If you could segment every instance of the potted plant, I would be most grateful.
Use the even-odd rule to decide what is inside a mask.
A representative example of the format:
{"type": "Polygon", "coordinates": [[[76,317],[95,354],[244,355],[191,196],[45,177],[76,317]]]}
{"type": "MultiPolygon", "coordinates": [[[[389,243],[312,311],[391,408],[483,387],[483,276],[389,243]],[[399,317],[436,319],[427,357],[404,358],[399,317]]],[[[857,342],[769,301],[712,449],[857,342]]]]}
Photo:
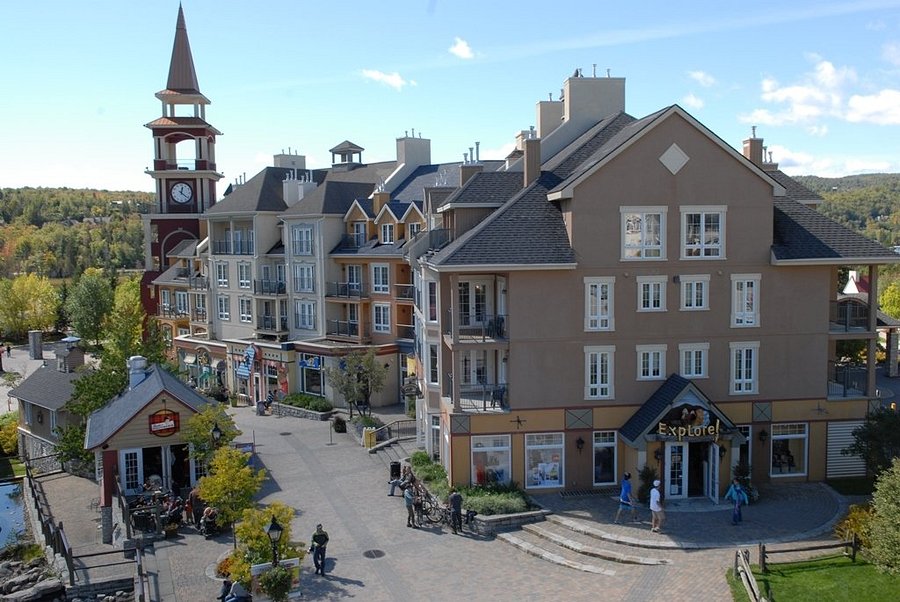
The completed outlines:
{"type": "Polygon", "coordinates": [[[259,578],[260,589],[274,602],[286,602],[291,587],[292,577],[291,571],[284,567],[279,565],[262,573],[259,578]]]}

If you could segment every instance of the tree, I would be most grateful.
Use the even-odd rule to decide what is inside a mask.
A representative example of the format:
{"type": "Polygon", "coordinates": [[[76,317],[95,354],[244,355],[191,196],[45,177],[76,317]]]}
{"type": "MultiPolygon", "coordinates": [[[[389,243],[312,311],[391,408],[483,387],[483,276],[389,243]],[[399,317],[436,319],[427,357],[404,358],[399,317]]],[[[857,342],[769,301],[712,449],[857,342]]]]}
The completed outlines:
{"type": "Polygon", "coordinates": [[[53,326],[59,302],[58,292],[47,278],[31,274],[22,274],[11,280],[0,281],[0,326],[15,337],[24,338],[29,330],[46,330],[53,326]]]}
{"type": "Polygon", "coordinates": [[[185,439],[190,445],[191,455],[195,461],[207,464],[215,451],[215,445],[229,445],[241,432],[236,426],[231,416],[225,410],[225,406],[217,403],[209,403],[201,411],[191,416],[185,421],[182,432],[185,439]],[[211,435],[214,426],[218,426],[222,434],[218,443],[214,442],[211,435]]]}
{"type": "Polygon", "coordinates": [[[88,268],[73,286],[67,300],[67,312],[71,323],[81,337],[99,346],[102,337],[104,321],[113,306],[113,292],[108,280],[103,275],[103,271],[95,268],[88,268]]]}
{"type": "Polygon", "coordinates": [[[72,414],[80,418],[78,422],[57,428],[57,449],[61,463],[69,461],[86,462],[91,460],[92,456],[84,447],[87,417],[94,411],[102,407],[124,389],[127,382],[127,373],[124,365],[117,371],[102,365],[101,369],[87,374],[75,381],[72,398],[66,403],[65,408],[72,414]]]}
{"type": "Polygon", "coordinates": [[[282,535],[276,545],[278,559],[302,558],[304,554],[301,542],[292,542],[292,531],[291,522],[295,514],[294,509],[280,501],[276,501],[265,508],[249,508],[243,511],[240,522],[235,525],[235,536],[239,542],[238,549],[232,554],[229,569],[232,578],[246,585],[250,583],[250,566],[272,561],[272,545],[265,530],[274,516],[283,529],[282,535]]]}
{"type": "Polygon", "coordinates": [[[111,367],[120,366],[124,368],[127,359],[135,355],[144,355],[150,364],[162,362],[164,358],[147,356],[143,337],[146,315],[141,304],[140,291],[140,280],[138,276],[133,276],[122,281],[114,291],[112,310],[106,318],[104,326],[104,346],[102,356],[103,364],[111,367]]]}
{"type": "Polygon", "coordinates": [[[351,410],[354,404],[362,414],[370,407],[372,395],[380,392],[383,388],[389,366],[383,365],[379,360],[374,349],[370,348],[367,352],[353,351],[341,358],[339,367],[335,368],[330,366],[325,368],[326,376],[331,384],[344,398],[351,410]]]}
{"type": "Polygon", "coordinates": [[[887,288],[883,290],[879,298],[879,304],[881,309],[889,315],[895,318],[900,318],[900,283],[895,282],[890,284],[887,288]]]}
{"type": "Polygon", "coordinates": [[[15,455],[18,451],[18,412],[10,412],[0,416],[0,453],[7,456],[15,455]]]}
{"type": "Polygon", "coordinates": [[[890,467],[879,474],[873,496],[873,502],[874,514],[871,520],[869,534],[869,546],[868,554],[873,563],[881,570],[889,573],[900,574],[900,458],[895,458],[890,467]]]}
{"type": "Polygon", "coordinates": [[[214,454],[210,462],[208,475],[201,478],[198,485],[200,496],[208,504],[219,509],[219,519],[222,523],[229,524],[235,522],[241,515],[244,510],[252,506],[254,497],[258,492],[265,477],[265,469],[256,470],[249,466],[249,454],[230,447],[219,447],[214,454]]]}
{"type": "Polygon", "coordinates": [[[900,456],[900,413],[884,408],[879,408],[868,415],[865,422],[853,431],[854,443],[841,451],[843,455],[857,455],[863,458],[869,471],[874,474],[878,474],[890,467],[893,460],[900,456]]]}

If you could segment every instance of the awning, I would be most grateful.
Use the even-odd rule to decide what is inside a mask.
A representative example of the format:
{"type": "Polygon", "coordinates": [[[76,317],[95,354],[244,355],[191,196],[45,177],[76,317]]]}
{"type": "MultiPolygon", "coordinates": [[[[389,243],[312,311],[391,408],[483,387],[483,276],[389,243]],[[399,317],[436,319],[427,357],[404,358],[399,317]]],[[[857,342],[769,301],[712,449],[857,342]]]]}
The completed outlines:
{"type": "Polygon", "coordinates": [[[235,369],[235,373],[238,378],[249,379],[250,375],[249,363],[239,363],[235,369]]]}

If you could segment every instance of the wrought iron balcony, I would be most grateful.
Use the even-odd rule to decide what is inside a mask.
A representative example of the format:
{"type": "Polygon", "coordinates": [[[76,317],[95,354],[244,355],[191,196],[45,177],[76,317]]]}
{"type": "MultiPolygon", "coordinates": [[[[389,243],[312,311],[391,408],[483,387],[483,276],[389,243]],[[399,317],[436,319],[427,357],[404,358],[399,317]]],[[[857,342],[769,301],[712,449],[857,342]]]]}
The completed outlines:
{"type": "Polygon", "coordinates": [[[452,334],[454,325],[456,325],[461,342],[487,342],[493,340],[508,340],[509,324],[509,318],[508,314],[458,313],[455,317],[452,311],[448,311],[448,319],[444,327],[444,334],[452,334]]]}
{"type": "Polygon", "coordinates": [[[395,284],[395,297],[400,300],[414,300],[415,296],[415,288],[413,284],[395,284]]]}
{"type": "Polygon", "coordinates": [[[369,330],[368,326],[362,325],[357,321],[329,320],[326,323],[326,335],[331,336],[344,337],[362,340],[369,339],[369,330]]]}
{"type": "Polygon", "coordinates": [[[220,255],[252,255],[254,252],[254,243],[249,241],[213,240],[213,254],[220,255]]]}
{"type": "Polygon", "coordinates": [[[208,323],[208,315],[206,309],[194,309],[191,313],[191,320],[195,322],[204,323],[208,323]]]}
{"type": "Polygon", "coordinates": [[[852,298],[848,298],[830,302],[830,308],[829,323],[831,332],[867,331],[869,327],[869,308],[867,304],[858,299],[852,298]]]}
{"type": "Polygon", "coordinates": [[[271,280],[254,280],[253,283],[254,294],[261,295],[286,295],[286,283],[281,281],[271,280]]]}
{"type": "Polygon", "coordinates": [[[828,365],[828,397],[868,397],[868,367],[862,364],[830,361],[828,365]]]}
{"type": "Polygon", "coordinates": [[[279,317],[273,316],[258,316],[257,321],[257,329],[262,331],[277,332],[283,332],[288,330],[288,320],[286,316],[279,317]]]}
{"type": "Polygon", "coordinates": [[[326,297],[350,298],[352,299],[369,298],[369,287],[367,283],[361,282],[330,282],[326,284],[326,297]]]}
{"type": "Polygon", "coordinates": [[[209,278],[205,276],[196,276],[189,278],[189,288],[197,290],[208,290],[209,286],[209,278]]]}

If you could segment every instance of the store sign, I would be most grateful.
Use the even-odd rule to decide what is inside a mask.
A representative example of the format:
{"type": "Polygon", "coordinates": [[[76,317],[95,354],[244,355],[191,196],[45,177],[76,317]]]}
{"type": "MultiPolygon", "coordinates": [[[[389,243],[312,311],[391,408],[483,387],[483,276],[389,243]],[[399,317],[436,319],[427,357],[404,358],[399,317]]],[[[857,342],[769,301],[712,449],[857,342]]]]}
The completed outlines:
{"type": "Polygon", "coordinates": [[[708,437],[713,437],[715,441],[719,441],[720,429],[720,421],[717,419],[714,425],[693,425],[671,426],[663,422],[658,423],[658,428],[657,435],[665,437],[675,437],[679,441],[686,439],[708,437]]]}
{"type": "Polygon", "coordinates": [[[149,429],[151,434],[161,437],[167,437],[179,431],[179,413],[163,409],[154,413],[149,416],[149,429]]]}

